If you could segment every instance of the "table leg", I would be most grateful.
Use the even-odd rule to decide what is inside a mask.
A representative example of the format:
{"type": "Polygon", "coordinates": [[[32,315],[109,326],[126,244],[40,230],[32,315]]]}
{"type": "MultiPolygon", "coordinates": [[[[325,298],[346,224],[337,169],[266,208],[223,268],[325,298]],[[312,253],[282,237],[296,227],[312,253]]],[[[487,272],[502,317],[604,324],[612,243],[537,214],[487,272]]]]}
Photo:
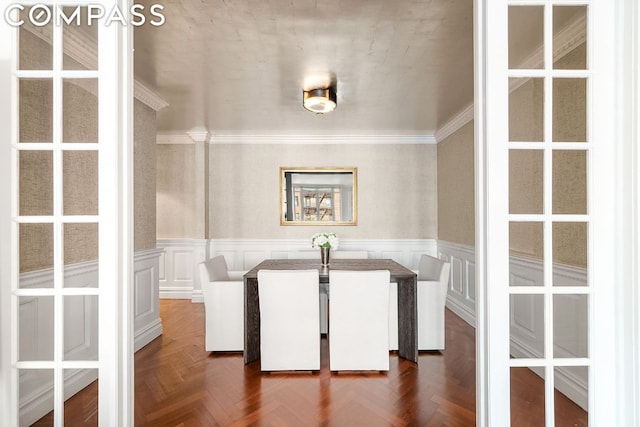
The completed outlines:
{"type": "Polygon", "coordinates": [[[245,288],[244,297],[244,363],[248,364],[260,359],[260,314],[259,305],[258,282],[257,278],[245,278],[244,283],[245,288]]]}
{"type": "Polygon", "coordinates": [[[397,280],[398,286],[398,342],[399,348],[398,353],[400,357],[416,362],[418,361],[417,304],[417,281],[415,277],[397,280]]]}

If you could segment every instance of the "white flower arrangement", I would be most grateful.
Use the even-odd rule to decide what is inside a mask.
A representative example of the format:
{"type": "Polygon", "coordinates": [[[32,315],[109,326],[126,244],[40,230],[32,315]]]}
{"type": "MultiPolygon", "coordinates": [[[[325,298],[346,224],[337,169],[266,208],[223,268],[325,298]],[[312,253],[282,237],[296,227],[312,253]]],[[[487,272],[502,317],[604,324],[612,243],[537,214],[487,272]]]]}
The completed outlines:
{"type": "Polygon", "coordinates": [[[338,249],[338,239],[335,233],[317,233],[312,236],[311,241],[313,248],[317,248],[321,247],[338,249]]]}

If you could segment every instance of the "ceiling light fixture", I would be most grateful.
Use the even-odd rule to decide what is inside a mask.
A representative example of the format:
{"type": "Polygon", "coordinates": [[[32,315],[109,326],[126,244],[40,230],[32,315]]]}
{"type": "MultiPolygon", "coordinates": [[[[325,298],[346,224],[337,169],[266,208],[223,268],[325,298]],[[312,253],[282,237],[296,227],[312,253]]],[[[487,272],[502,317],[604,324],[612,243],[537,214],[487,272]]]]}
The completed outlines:
{"type": "Polygon", "coordinates": [[[337,99],[335,89],[331,86],[326,88],[320,88],[308,90],[303,90],[303,105],[305,109],[315,113],[327,113],[333,111],[337,105],[337,99]]]}

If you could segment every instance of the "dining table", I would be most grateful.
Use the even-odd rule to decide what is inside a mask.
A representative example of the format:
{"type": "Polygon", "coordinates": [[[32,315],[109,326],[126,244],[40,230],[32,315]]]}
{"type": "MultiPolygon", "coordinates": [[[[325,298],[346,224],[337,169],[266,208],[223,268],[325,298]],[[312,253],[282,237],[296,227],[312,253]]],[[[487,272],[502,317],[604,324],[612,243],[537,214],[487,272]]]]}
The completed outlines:
{"type": "Polygon", "coordinates": [[[248,364],[260,359],[260,311],[258,287],[258,270],[293,270],[318,269],[319,275],[319,284],[329,284],[330,270],[338,270],[357,271],[388,270],[390,274],[390,282],[396,282],[398,293],[398,355],[403,358],[418,363],[417,305],[417,277],[416,273],[391,259],[332,259],[329,266],[323,266],[319,259],[268,259],[261,262],[244,275],[244,363],[248,364]]]}

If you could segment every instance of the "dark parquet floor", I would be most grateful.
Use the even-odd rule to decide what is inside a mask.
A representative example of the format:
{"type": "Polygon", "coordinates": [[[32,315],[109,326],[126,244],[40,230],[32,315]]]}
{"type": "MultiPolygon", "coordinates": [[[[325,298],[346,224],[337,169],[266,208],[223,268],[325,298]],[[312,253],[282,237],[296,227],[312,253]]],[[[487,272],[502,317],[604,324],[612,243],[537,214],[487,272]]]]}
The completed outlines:
{"type": "MultiPolygon", "coordinates": [[[[391,353],[389,373],[330,373],[328,369],[328,342],[322,338],[321,353],[322,366],[320,373],[261,373],[259,361],[245,366],[241,353],[215,354],[204,351],[204,310],[202,304],[193,304],[187,300],[160,300],[164,334],[135,354],[135,425],[156,427],[239,426],[475,426],[475,346],[474,329],[448,310],[446,314],[446,350],[439,352],[420,352],[418,365],[399,358],[396,353],[391,353]]],[[[544,426],[544,382],[528,369],[514,371],[512,378],[512,391],[515,397],[512,403],[512,426],[544,426]]],[[[65,426],[96,425],[96,388],[95,383],[66,402],[65,409],[65,426]]],[[[587,426],[587,414],[562,394],[556,393],[556,426],[587,426]]],[[[41,426],[51,425],[51,413],[35,424],[41,426]]]]}

